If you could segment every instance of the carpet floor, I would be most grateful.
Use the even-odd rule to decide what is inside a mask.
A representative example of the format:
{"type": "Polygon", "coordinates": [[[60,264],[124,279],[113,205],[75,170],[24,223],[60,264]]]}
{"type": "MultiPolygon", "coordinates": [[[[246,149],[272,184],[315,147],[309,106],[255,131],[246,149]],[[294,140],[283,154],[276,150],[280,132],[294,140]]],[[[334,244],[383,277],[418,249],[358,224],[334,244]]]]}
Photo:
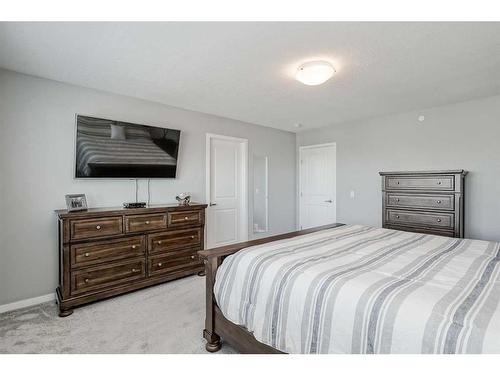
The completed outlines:
{"type": "MultiPolygon", "coordinates": [[[[65,318],[58,317],[56,304],[52,302],[0,314],[0,353],[180,353],[196,354],[207,353],[204,348],[205,340],[201,337],[204,324],[205,290],[204,277],[192,276],[85,306],[74,310],[73,314],[65,318]]],[[[235,353],[234,349],[225,344],[218,353],[235,353]]]]}

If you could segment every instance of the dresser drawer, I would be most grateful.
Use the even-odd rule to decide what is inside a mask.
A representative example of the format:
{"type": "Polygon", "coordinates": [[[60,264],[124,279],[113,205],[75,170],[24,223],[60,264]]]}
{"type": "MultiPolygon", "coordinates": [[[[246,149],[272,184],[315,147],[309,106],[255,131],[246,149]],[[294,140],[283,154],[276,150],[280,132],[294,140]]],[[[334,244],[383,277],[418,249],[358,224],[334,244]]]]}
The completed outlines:
{"type": "Polygon", "coordinates": [[[187,250],[179,251],[175,256],[169,255],[154,256],[149,258],[148,267],[148,276],[155,276],[190,270],[196,271],[202,268],[202,263],[199,259],[197,252],[200,249],[191,249],[187,250]]]}
{"type": "Polygon", "coordinates": [[[442,176],[424,176],[420,177],[414,176],[415,177],[397,176],[390,176],[386,177],[386,188],[394,190],[416,190],[421,189],[430,190],[454,191],[454,176],[448,176],[444,175],[442,176]]]}
{"type": "Polygon", "coordinates": [[[151,214],[149,215],[130,215],[125,217],[125,229],[127,233],[136,232],[141,232],[151,230],[159,230],[167,228],[166,214],[151,214]]]}
{"type": "Polygon", "coordinates": [[[438,195],[440,194],[416,194],[408,195],[397,193],[387,193],[386,198],[386,205],[396,207],[406,207],[428,209],[450,210],[454,210],[455,207],[454,202],[454,195],[450,194],[446,195],[444,194],[438,195]]]}
{"type": "Polygon", "coordinates": [[[386,225],[387,230],[388,229],[393,229],[402,231],[418,233],[436,235],[450,237],[455,237],[455,234],[453,230],[442,229],[436,228],[427,228],[409,227],[393,225],[386,225]]]}
{"type": "Polygon", "coordinates": [[[126,261],[125,261],[104,266],[97,266],[71,272],[71,292],[73,295],[111,287],[131,281],[145,278],[146,274],[145,269],[145,262],[144,258],[126,261]]]}
{"type": "Polygon", "coordinates": [[[168,226],[169,228],[173,227],[177,227],[191,225],[191,226],[196,225],[201,225],[203,221],[202,220],[202,211],[181,211],[177,212],[167,212],[168,222],[168,226]]]}
{"type": "Polygon", "coordinates": [[[71,254],[71,267],[78,267],[87,266],[109,261],[113,261],[145,255],[145,249],[146,249],[144,236],[135,236],[126,238],[93,242],[89,243],[74,245],[70,246],[71,254]]]}
{"type": "Polygon", "coordinates": [[[201,228],[194,228],[192,229],[186,229],[171,231],[148,235],[148,250],[149,254],[155,254],[175,251],[182,248],[200,246],[201,244],[201,228]]]}
{"type": "Polygon", "coordinates": [[[71,239],[75,240],[80,239],[84,239],[104,236],[122,234],[123,232],[123,222],[122,217],[106,217],[108,218],[91,219],[71,220],[70,225],[71,239]]]}
{"type": "Polygon", "coordinates": [[[417,212],[397,210],[387,210],[386,219],[389,223],[400,225],[414,225],[427,226],[441,228],[454,229],[454,213],[443,213],[417,212]]]}

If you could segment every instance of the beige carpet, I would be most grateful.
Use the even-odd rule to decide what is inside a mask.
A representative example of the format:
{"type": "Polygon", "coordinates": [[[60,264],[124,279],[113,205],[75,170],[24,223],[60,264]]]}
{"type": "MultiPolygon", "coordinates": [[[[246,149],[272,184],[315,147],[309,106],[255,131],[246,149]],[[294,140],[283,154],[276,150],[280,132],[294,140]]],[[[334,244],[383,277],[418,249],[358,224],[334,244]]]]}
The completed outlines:
{"type": "MultiPolygon", "coordinates": [[[[204,290],[205,286],[203,277],[193,276],[92,304],[75,310],[71,316],[64,318],[58,318],[55,303],[47,303],[11,312],[0,314],[0,353],[207,353],[204,348],[205,342],[201,337],[204,323],[204,290]]],[[[224,344],[219,353],[235,353],[234,349],[224,344]]]]}

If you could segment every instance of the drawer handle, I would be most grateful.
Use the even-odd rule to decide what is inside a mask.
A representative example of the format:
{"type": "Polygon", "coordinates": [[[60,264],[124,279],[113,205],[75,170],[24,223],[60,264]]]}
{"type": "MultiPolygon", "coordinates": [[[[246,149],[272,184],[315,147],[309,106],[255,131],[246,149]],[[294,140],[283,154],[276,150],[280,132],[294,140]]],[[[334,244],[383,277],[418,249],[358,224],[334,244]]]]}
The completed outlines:
{"type": "Polygon", "coordinates": [[[132,249],[135,249],[136,247],[136,245],[132,245],[132,249]]]}
{"type": "Polygon", "coordinates": [[[89,257],[90,256],[90,252],[89,254],[88,252],[84,254],[85,257],[89,257]]]}
{"type": "Polygon", "coordinates": [[[162,263],[160,261],[158,264],[158,267],[162,267],[162,263]]]}
{"type": "Polygon", "coordinates": [[[146,221],[145,224],[148,225],[151,223],[148,221],[146,221]]]}
{"type": "Polygon", "coordinates": [[[441,219],[439,218],[438,217],[437,222],[441,222],[441,219]]]}
{"type": "Polygon", "coordinates": [[[156,242],[158,243],[157,244],[161,245],[162,243],[162,241],[160,240],[156,242]]]}
{"type": "Polygon", "coordinates": [[[135,273],[141,271],[139,269],[133,268],[132,267],[132,272],[135,273]]]}
{"type": "Polygon", "coordinates": [[[193,239],[196,237],[193,235],[191,235],[190,238],[193,239]]]}
{"type": "Polygon", "coordinates": [[[195,256],[193,255],[192,254],[191,259],[195,259],[195,256]]]}
{"type": "Polygon", "coordinates": [[[96,227],[97,230],[100,230],[101,228],[100,224],[99,226],[98,224],[96,227]]]}
{"type": "Polygon", "coordinates": [[[184,220],[189,220],[189,218],[188,217],[184,217],[184,220]]]}
{"type": "Polygon", "coordinates": [[[438,181],[438,185],[441,185],[443,183],[440,181],[438,181]]]}
{"type": "Polygon", "coordinates": [[[396,215],[396,218],[399,219],[401,217],[398,215],[396,215]]]}
{"type": "Polygon", "coordinates": [[[400,183],[400,181],[397,181],[398,186],[400,183]]]}
{"type": "Polygon", "coordinates": [[[401,200],[398,198],[395,200],[398,202],[401,200]]]}
{"type": "Polygon", "coordinates": [[[85,278],[84,281],[85,283],[89,283],[87,282],[91,281],[87,278],[85,278]]]}
{"type": "Polygon", "coordinates": [[[439,200],[438,199],[437,204],[441,204],[441,200],[439,200]]]}

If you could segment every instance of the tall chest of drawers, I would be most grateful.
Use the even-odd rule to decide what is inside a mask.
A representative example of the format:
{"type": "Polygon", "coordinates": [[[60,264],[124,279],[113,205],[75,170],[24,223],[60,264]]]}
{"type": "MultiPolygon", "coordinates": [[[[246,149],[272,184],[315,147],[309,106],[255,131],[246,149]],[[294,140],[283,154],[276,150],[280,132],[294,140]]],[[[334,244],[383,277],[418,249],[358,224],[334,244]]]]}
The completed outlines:
{"type": "Polygon", "coordinates": [[[192,204],[188,206],[166,205],[135,209],[113,208],[109,209],[99,208],[78,212],[56,211],[59,230],[59,285],[56,291],[60,316],[70,315],[75,307],[102,299],[189,275],[203,272],[204,268],[196,253],[204,248],[205,204],[192,204]]]}
{"type": "Polygon", "coordinates": [[[464,183],[467,172],[463,170],[445,170],[443,171],[391,172],[380,172],[382,179],[382,223],[384,228],[462,238],[464,234],[464,183]]]}

